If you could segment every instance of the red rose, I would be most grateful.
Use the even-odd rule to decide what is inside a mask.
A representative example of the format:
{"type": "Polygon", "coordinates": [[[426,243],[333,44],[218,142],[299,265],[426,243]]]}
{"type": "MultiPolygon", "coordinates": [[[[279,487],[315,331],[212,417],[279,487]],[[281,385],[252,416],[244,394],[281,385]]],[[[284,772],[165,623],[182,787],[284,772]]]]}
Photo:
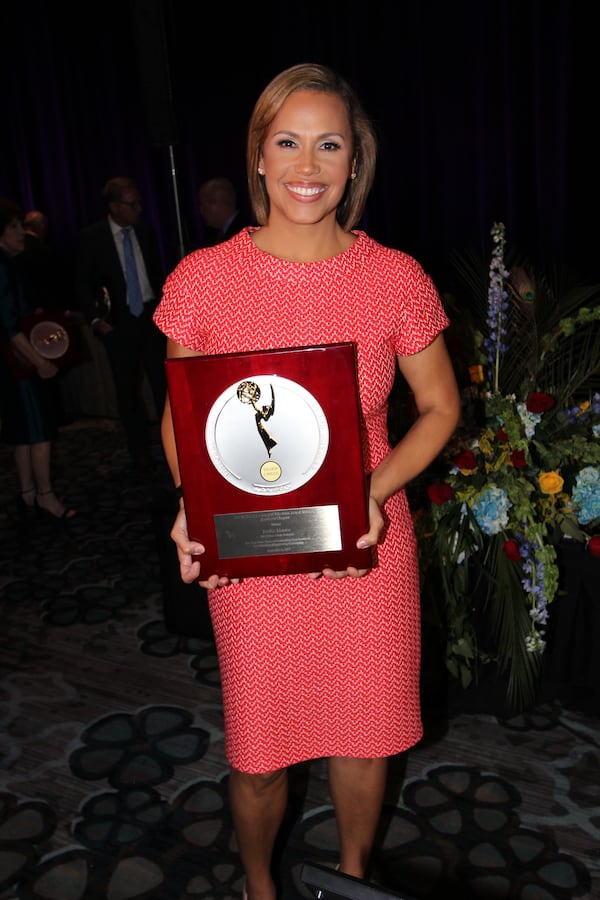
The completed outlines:
{"type": "Polygon", "coordinates": [[[470,470],[476,468],[477,464],[475,455],[471,450],[466,450],[457,455],[454,460],[454,464],[461,470],[470,470]]]}
{"type": "Polygon", "coordinates": [[[592,555],[596,557],[600,557],[600,535],[595,535],[590,538],[587,546],[589,551],[592,555]]]}
{"type": "Polygon", "coordinates": [[[542,413],[551,409],[554,405],[555,401],[553,397],[545,393],[539,392],[533,392],[526,398],[526,407],[529,412],[536,413],[542,413]]]}
{"type": "Polygon", "coordinates": [[[510,456],[510,460],[514,467],[519,468],[526,467],[527,464],[525,456],[525,451],[517,449],[511,452],[510,456]]]}
{"type": "Polygon", "coordinates": [[[428,485],[427,492],[430,500],[437,505],[441,505],[452,498],[454,494],[452,487],[446,483],[443,482],[439,482],[428,485]]]}
{"type": "Polygon", "coordinates": [[[514,562],[519,562],[521,558],[520,549],[519,545],[517,541],[513,539],[507,541],[503,544],[503,548],[504,552],[508,559],[514,562]]]}
{"type": "Polygon", "coordinates": [[[502,427],[500,427],[497,433],[497,440],[500,442],[507,442],[509,438],[507,434],[502,427]]]}

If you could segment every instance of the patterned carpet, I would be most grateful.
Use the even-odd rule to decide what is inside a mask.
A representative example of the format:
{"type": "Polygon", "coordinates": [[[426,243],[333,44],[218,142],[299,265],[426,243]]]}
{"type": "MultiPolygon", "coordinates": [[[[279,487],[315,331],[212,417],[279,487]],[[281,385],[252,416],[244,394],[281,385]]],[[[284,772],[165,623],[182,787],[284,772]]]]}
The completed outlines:
{"type": "MultiPolygon", "coordinates": [[[[200,588],[173,582],[167,527],[171,520],[169,481],[156,434],[156,473],[149,478],[130,470],[120,429],[112,419],[80,419],[62,428],[55,452],[56,487],[81,512],[66,531],[37,516],[22,524],[16,516],[13,467],[9,450],[0,449],[0,538],[2,549],[0,594],[0,900],[128,900],[134,898],[226,900],[241,897],[242,877],[226,799],[227,776],[217,663],[200,588]]],[[[485,697],[475,711],[464,709],[454,687],[450,692],[450,716],[444,687],[428,697],[426,738],[409,753],[394,759],[371,880],[406,898],[558,900],[600,897],[600,720],[598,714],[550,700],[528,715],[504,721],[485,709],[485,697]]],[[[275,861],[282,899],[295,900],[312,896],[300,877],[302,862],[337,863],[336,831],[322,760],[292,769],[292,802],[275,861]]]]}

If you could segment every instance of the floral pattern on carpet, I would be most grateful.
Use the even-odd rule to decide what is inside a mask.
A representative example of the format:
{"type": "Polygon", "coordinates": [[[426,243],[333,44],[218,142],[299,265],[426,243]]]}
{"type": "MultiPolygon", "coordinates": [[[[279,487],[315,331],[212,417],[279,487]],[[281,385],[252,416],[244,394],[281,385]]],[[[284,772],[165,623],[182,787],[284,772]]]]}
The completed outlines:
{"type": "MultiPolygon", "coordinates": [[[[69,527],[57,527],[43,518],[17,519],[10,452],[2,448],[0,534],[0,900],[129,900],[133,898],[227,900],[241,897],[243,876],[229,812],[218,662],[205,614],[186,633],[173,631],[171,603],[186,602],[187,623],[203,595],[183,592],[184,601],[166,595],[160,552],[169,515],[170,481],[157,440],[155,474],[142,476],[130,469],[119,428],[110,420],[80,420],[62,428],[55,454],[57,488],[79,512],[69,527]]],[[[413,751],[392,760],[387,796],[370,880],[409,898],[556,900],[600,897],[600,733],[598,717],[548,701],[527,714],[505,721],[486,711],[428,715],[425,738],[413,751]]],[[[295,767],[290,774],[290,807],[275,857],[281,900],[298,900],[312,896],[299,874],[305,860],[334,866],[338,858],[337,836],[323,760],[295,767]]]]}

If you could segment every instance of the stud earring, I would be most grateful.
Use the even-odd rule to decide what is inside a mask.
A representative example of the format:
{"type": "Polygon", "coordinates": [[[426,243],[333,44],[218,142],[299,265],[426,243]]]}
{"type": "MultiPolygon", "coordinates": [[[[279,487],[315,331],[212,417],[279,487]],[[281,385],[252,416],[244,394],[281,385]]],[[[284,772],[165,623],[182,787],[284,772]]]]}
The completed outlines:
{"type": "Polygon", "coordinates": [[[353,171],[350,176],[351,180],[355,180],[357,176],[357,173],[354,171],[353,171]]]}
{"type": "Polygon", "coordinates": [[[262,167],[258,167],[258,173],[260,176],[264,176],[265,175],[265,171],[262,167]]]}

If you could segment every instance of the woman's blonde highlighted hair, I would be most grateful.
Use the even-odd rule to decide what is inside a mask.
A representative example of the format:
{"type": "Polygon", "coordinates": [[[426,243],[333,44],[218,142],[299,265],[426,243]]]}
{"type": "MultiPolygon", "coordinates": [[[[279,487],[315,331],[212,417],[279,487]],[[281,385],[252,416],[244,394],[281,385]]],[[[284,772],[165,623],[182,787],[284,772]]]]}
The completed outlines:
{"type": "Polygon", "coordinates": [[[352,133],[355,178],[350,180],[336,214],[338,222],[345,231],[349,231],[360,219],[374,180],[377,151],[377,141],[374,129],[356,94],[347,81],[327,67],[317,64],[306,63],[293,66],[276,75],[264,89],[256,102],[248,125],[246,158],[247,164],[248,191],[256,222],[261,225],[266,224],[269,214],[269,199],[263,177],[257,172],[267,131],[283,104],[292,93],[303,90],[334,94],[340,97],[346,108],[352,133]]]}

